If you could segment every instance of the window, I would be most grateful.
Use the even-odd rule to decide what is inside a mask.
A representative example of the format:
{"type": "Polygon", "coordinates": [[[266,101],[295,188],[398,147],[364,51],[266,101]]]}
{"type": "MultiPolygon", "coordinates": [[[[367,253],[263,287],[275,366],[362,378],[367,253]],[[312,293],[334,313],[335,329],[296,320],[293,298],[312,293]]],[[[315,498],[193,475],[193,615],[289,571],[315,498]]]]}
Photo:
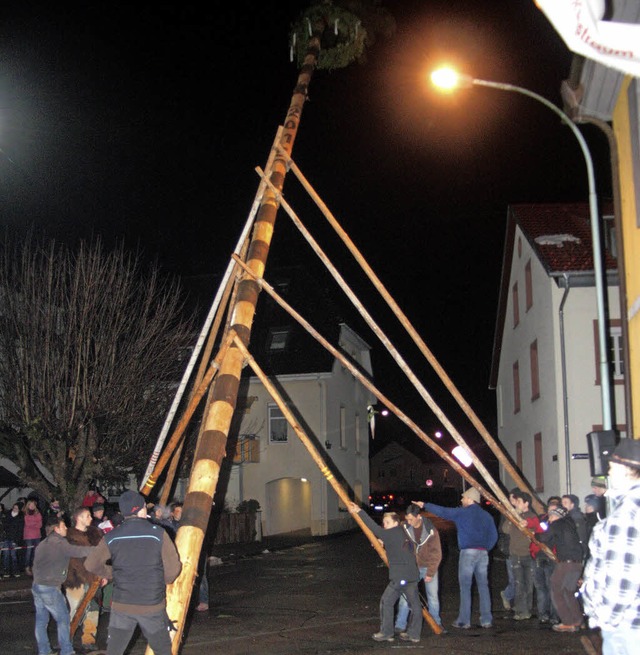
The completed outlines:
{"type": "Polygon", "coordinates": [[[538,345],[536,339],[530,346],[530,355],[531,377],[531,397],[532,401],[538,399],[540,395],[539,377],[538,356],[538,345]]]}
{"type": "Polygon", "coordinates": [[[346,409],[343,405],[340,408],[340,448],[346,449],[347,445],[346,438],[346,409]]]}
{"type": "Polygon", "coordinates": [[[288,424],[281,410],[276,406],[269,406],[268,410],[269,414],[269,438],[271,443],[287,443],[288,439],[288,424]]]}
{"type": "Polygon", "coordinates": [[[534,446],[535,468],[535,491],[540,492],[544,491],[544,475],[542,451],[542,437],[541,433],[536,433],[534,436],[534,446]]]}
{"type": "Polygon", "coordinates": [[[513,380],[514,402],[514,415],[520,411],[520,386],[519,367],[519,363],[516,361],[513,365],[513,380]]]}
{"type": "Polygon", "coordinates": [[[255,435],[239,435],[237,443],[233,463],[241,463],[246,462],[255,463],[260,461],[259,438],[255,435]]]}
{"type": "Polygon", "coordinates": [[[281,352],[285,350],[290,331],[287,327],[286,329],[275,329],[271,330],[269,337],[268,343],[268,347],[269,351],[274,352],[281,352]]]}
{"type": "MultiPolygon", "coordinates": [[[[615,384],[624,384],[624,356],[622,334],[621,319],[611,319],[609,322],[608,345],[609,351],[608,350],[609,365],[611,373],[611,378],[615,384]]],[[[598,327],[598,323],[595,319],[593,322],[594,336],[594,344],[596,375],[596,384],[600,385],[600,353],[598,327]]]]}
{"type": "Polygon", "coordinates": [[[519,309],[518,288],[517,281],[512,288],[512,293],[513,315],[513,327],[515,328],[519,323],[519,309]]]}
{"type": "Polygon", "coordinates": [[[610,333],[609,332],[610,363],[612,374],[614,380],[622,380],[624,377],[624,361],[623,354],[622,329],[620,325],[616,326],[611,326],[610,333]]]}
{"type": "Polygon", "coordinates": [[[523,454],[522,443],[523,442],[519,441],[516,444],[516,464],[519,470],[522,472],[523,466],[523,454]]]}
{"type": "Polygon", "coordinates": [[[358,455],[360,452],[360,418],[359,414],[355,414],[355,451],[358,455]]]}
{"type": "Polygon", "coordinates": [[[525,266],[525,306],[527,311],[532,307],[533,303],[532,271],[531,260],[528,260],[525,266]]]}

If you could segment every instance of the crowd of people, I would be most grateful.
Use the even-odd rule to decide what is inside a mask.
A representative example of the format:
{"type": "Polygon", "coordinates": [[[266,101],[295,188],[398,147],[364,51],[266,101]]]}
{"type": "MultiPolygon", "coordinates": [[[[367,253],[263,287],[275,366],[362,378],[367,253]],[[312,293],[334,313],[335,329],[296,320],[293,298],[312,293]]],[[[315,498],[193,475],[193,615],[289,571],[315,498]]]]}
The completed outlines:
{"type": "Polygon", "coordinates": [[[377,641],[394,641],[396,634],[403,641],[420,642],[423,604],[419,600],[419,584],[424,580],[425,592],[424,604],[437,625],[442,627],[438,597],[438,568],[442,555],[437,529],[421,510],[453,522],[456,527],[459,552],[458,566],[459,608],[453,627],[459,630],[470,629],[472,616],[472,586],[475,579],[479,602],[479,625],[487,630],[494,626],[488,577],[489,554],[496,544],[505,557],[508,585],[500,593],[502,603],[516,622],[534,618],[534,601],[538,621],[561,633],[577,632],[589,625],[602,631],[603,655],[630,655],[637,652],[637,642],[640,635],[640,440],[623,439],[611,457],[609,477],[599,476],[591,480],[592,492],[584,500],[584,513],[580,507],[580,500],[574,493],[549,497],[542,513],[533,512],[533,500],[530,494],[518,488],[511,489],[509,499],[514,511],[510,519],[503,518],[498,530],[491,515],[482,508],[479,490],[472,487],[462,494],[461,506],[453,508],[415,501],[406,508],[404,521],[394,512],[385,513],[380,527],[353,502],[347,508],[353,514],[358,514],[386,549],[389,567],[389,583],[380,601],[380,630],[371,636],[377,641]]]}
{"type": "MultiPolygon", "coordinates": [[[[494,628],[489,581],[489,557],[496,544],[505,557],[508,586],[499,593],[504,606],[516,621],[531,620],[536,612],[538,621],[558,632],[576,632],[588,625],[601,630],[604,655],[630,655],[636,652],[640,628],[640,440],[624,439],[611,456],[608,478],[595,476],[582,513],[579,498],[572,494],[548,497],[543,513],[534,512],[532,495],[515,487],[508,496],[514,512],[497,527],[493,517],[482,507],[480,492],[472,486],[462,494],[460,508],[413,501],[406,509],[403,521],[394,511],[384,514],[381,527],[355,503],[349,503],[348,511],[359,515],[387,551],[389,582],[380,600],[380,629],[371,636],[377,641],[420,642],[423,618],[420,586],[424,584],[424,605],[441,632],[446,632],[440,616],[438,570],[443,557],[440,535],[427,513],[455,523],[458,545],[459,610],[451,625],[459,631],[472,628],[472,587],[475,580],[479,602],[479,626],[484,629],[494,628]]],[[[93,490],[68,517],[54,498],[42,512],[36,497],[20,498],[9,511],[0,510],[3,577],[30,575],[36,615],[35,632],[39,655],[52,653],[47,627],[51,618],[56,621],[60,655],[75,655],[70,634],[71,618],[83,600],[89,599],[78,622],[83,652],[95,651],[99,612],[109,613],[107,655],[122,655],[137,627],[157,655],[171,654],[170,623],[166,613],[166,586],[176,579],[182,567],[174,541],[182,516],[182,503],[151,505],[135,490],[122,493],[118,511],[107,513],[104,498],[93,490]]],[[[208,588],[205,557],[199,568],[201,580],[197,610],[208,610],[208,588]]]]}
{"type": "MultiPolygon", "coordinates": [[[[96,643],[99,615],[110,614],[108,651],[110,655],[124,652],[134,629],[138,624],[156,653],[171,653],[163,590],[180,572],[180,562],[173,544],[182,514],[182,502],[176,501],[167,506],[147,504],[139,493],[127,491],[122,495],[117,509],[107,510],[105,498],[94,488],[86,494],[81,506],[69,513],[65,512],[56,498],[46,504],[35,495],[18,499],[8,511],[0,504],[0,538],[2,574],[4,578],[27,576],[32,578],[32,592],[36,611],[35,632],[39,655],[52,654],[47,628],[51,618],[56,622],[60,655],[75,655],[70,632],[71,621],[85,597],[90,598],[83,611],[77,626],[83,654],[99,649],[96,643]],[[139,563],[132,560],[134,549],[145,577],[132,586],[132,572],[139,563]],[[126,553],[114,557],[126,531],[126,553]],[[139,597],[152,587],[148,597],[139,597]],[[87,557],[92,552],[94,556],[89,564],[87,557]]],[[[208,585],[205,580],[200,586],[199,611],[208,610],[208,585]]]]}

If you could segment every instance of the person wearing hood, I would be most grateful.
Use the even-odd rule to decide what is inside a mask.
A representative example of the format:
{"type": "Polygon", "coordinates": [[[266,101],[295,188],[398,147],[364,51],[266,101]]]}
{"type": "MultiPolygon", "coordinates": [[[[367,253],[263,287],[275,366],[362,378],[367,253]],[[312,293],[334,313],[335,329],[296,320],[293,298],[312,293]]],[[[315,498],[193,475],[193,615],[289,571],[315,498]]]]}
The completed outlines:
{"type": "Polygon", "coordinates": [[[595,523],[589,544],[590,557],[585,568],[581,590],[585,613],[589,618],[590,627],[600,627],[603,642],[602,655],[631,655],[637,653],[640,636],[640,440],[623,439],[614,451],[609,464],[609,489],[607,493],[610,503],[609,513],[606,518],[595,523]]]}

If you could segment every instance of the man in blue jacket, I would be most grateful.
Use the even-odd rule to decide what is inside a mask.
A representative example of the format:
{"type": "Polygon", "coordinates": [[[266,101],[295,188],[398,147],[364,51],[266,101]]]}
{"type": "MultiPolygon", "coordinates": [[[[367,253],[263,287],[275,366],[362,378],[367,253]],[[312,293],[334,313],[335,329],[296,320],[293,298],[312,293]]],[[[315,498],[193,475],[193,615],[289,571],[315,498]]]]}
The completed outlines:
{"type": "Polygon", "coordinates": [[[480,507],[480,492],[474,488],[470,488],[462,494],[461,508],[449,508],[429,503],[417,503],[427,511],[440,517],[454,522],[456,526],[459,551],[459,560],[458,573],[460,592],[459,614],[452,626],[461,629],[469,629],[471,625],[471,589],[474,576],[477,584],[480,606],[480,622],[482,628],[491,628],[493,624],[488,578],[489,551],[495,546],[498,536],[496,526],[492,517],[480,507]]]}

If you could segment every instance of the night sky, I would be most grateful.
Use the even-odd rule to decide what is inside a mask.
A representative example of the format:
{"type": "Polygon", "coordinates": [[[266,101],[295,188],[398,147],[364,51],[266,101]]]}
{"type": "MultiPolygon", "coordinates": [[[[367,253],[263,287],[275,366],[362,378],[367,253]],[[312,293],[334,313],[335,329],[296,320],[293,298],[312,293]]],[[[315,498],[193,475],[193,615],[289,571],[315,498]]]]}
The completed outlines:
{"type": "MultiPolygon", "coordinates": [[[[0,6],[0,205],[3,227],[13,237],[32,231],[68,243],[98,236],[109,245],[121,240],[185,280],[222,272],[250,209],[258,182],[254,167],[264,165],[277,128],[284,118],[298,72],[289,59],[288,28],[308,2],[257,3],[239,0],[212,8],[196,3],[99,2],[61,3],[8,1],[0,6]]],[[[370,262],[445,369],[491,431],[495,429],[495,397],[488,384],[507,208],[510,203],[587,200],[586,174],[578,143],[552,112],[528,98],[486,89],[473,89],[443,98],[430,89],[426,73],[445,60],[476,77],[522,85],[560,104],[559,85],[568,75],[572,56],[532,0],[407,0],[384,3],[398,23],[394,38],[376,43],[364,64],[314,76],[292,156],[370,262]]],[[[472,437],[456,406],[365,284],[290,175],[285,184],[285,196],[314,233],[462,433],[472,437]]],[[[378,386],[426,427],[436,429],[430,410],[417,408],[416,396],[371,334],[362,335],[373,346],[378,386]]],[[[301,262],[312,256],[282,211],[278,219],[269,266],[301,262]]],[[[594,156],[599,194],[610,197],[607,142],[594,127],[583,127],[594,156]]],[[[391,420],[379,438],[402,435],[391,420]]]]}

